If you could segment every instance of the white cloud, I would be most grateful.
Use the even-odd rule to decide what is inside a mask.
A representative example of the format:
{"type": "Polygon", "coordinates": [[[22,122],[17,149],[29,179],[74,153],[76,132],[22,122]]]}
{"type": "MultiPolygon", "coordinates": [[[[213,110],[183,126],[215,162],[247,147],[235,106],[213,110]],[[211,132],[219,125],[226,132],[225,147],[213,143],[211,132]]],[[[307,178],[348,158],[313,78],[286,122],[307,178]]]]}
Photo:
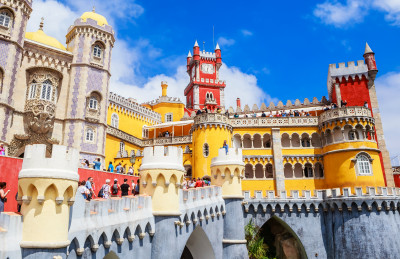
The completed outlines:
{"type": "Polygon", "coordinates": [[[219,37],[217,41],[218,42],[220,46],[224,46],[228,47],[233,45],[235,44],[235,40],[234,39],[230,39],[223,37],[219,37]]]}
{"type": "Polygon", "coordinates": [[[252,36],[253,34],[254,33],[248,30],[244,29],[242,30],[241,31],[242,35],[245,36],[252,36]]]}
{"type": "Polygon", "coordinates": [[[393,23],[393,25],[400,25],[400,0],[346,0],[345,3],[340,2],[337,0],[327,0],[322,3],[317,5],[313,12],[314,16],[320,19],[323,23],[337,27],[347,27],[352,25],[358,23],[362,22],[370,10],[374,10],[381,11],[385,13],[385,19],[393,23]]]}
{"type": "Polygon", "coordinates": [[[329,1],[329,0],[321,4],[318,4],[314,10],[313,14],[323,22],[323,23],[336,26],[337,27],[342,27],[346,26],[363,21],[363,19],[367,12],[367,5],[365,0],[347,0],[345,4],[335,1],[329,1]]]}
{"type": "Polygon", "coordinates": [[[398,94],[400,91],[400,72],[395,73],[394,72],[383,75],[377,78],[375,82],[378,99],[385,137],[387,147],[390,153],[391,157],[395,156],[400,154],[400,139],[398,135],[400,123],[400,115],[398,107],[397,98],[398,94]]]}

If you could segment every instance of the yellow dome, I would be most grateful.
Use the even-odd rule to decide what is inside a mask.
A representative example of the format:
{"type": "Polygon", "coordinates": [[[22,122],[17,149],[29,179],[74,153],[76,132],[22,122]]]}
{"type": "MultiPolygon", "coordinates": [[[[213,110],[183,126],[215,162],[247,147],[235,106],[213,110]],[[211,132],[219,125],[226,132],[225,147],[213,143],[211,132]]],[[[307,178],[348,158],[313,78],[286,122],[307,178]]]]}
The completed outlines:
{"type": "Polygon", "coordinates": [[[92,11],[93,12],[85,12],[81,17],[81,19],[85,22],[86,22],[88,18],[92,19],[98,22],[96,23],[101,26],[108,25],[108,23],[105,17],[92,11]]]}
{"type": "Polygon", "coordinates": [[[25,34],[25,38],[42,44],[49,46],[66,51],[66,49],[63,44],[62,44],[56,39],[45,34],[44,31],[39,29],[38,31],[34,32],[28,32],[25,34]]]}

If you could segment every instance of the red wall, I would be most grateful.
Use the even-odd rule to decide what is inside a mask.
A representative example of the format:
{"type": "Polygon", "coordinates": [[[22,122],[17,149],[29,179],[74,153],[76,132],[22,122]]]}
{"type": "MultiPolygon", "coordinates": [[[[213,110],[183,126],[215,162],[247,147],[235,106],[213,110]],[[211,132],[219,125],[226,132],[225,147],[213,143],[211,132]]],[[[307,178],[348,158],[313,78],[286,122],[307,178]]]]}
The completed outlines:
{"type": "Polygon", "coordinates": [[[393,175],[395,184],[396,187],[400,187],[400,174],[395,174],[393,175]]]}
{"type": "Polygon", "coordinates": [[[347,106],[363,106],[365,101],[367,101],[369,105],[370,108],[371,106],[369,92],[367,84],[368,80],[363,76],[361,80],[359,80],[357,76],[354,81],[350,77],[347,83],[344,79],[340,84],[341,98],[341,99],[347,101],[347,106]]]}
{"type": "MultiPolygon", "coordinates": [[[[18,158],[4,157],[0,157],[0,182],[6,182],[7,184],[6,190],[10,190],[7,201],[5,205],[5,211],[17,212],[17,203],[15,199],[16,194],[18,190],[18,174],[22,167],[23,159],[18,158]]],[[[118,183],[122,185],[124,177],[128,179],[129,185],[133,179],[136,184],[138,177],[118,174],[101,171],[90,169],[79,168],[78,173],[80,177],[80,181],[83,180],[87,180],[89,176],[93,177],[95,185],[95,190],[96,196],[101,186],[104,184],[106,179],[110,179],[112,183],[115,178],[118,179],[118,183]]]]}

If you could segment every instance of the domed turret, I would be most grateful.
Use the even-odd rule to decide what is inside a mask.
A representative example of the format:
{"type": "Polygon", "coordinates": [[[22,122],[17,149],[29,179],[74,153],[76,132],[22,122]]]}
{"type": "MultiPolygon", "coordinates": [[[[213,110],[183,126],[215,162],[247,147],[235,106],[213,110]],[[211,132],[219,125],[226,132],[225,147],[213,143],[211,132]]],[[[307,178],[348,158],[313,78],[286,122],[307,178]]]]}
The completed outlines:
{"type": "Polygon", "coordinates": [[[87,12],[83,13],[81,17],[80,18],[85,22],[89,19],[95,20],[99,26],[109,25],[105,17],[95,12],[95,11],[94,7],[93,10],[91,12],[87,12]]]}
{"type": "Polygon", "coordinates": [[[39,28],[40,29],[35,32],[28,32],[25,34],[25,38],[45,45],[48,46],[66,51],[66,50],[65,46],[56,39],[53,37],[47,35],[43,30],[43,17],[39,28]]]}

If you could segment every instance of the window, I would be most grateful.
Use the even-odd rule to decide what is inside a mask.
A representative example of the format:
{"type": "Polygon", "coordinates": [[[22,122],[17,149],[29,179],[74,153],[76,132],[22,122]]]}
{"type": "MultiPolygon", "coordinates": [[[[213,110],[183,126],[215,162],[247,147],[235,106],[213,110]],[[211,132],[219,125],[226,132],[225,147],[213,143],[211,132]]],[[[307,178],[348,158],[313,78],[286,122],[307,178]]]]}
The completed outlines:
{"type": "Polygon", "coordinates": [[[94,57],[101,58],[102,49],[99,45],[95,45],[93,51],[93,55],[94,57]]]}
{"type": "Polygon", "coordinates": [[[372,174],[371,163],[372,162],[370,158],[365,154],[359,154],[356,159],[357,168],[358,174],[363,175],[368,175],[372,174]]]}
{"type": "Polygon", "coordinates": [[[122,155],[125,151],[125,143],[121,141],[120,144],[120,152],[122,155]]]}
{"type": "Polygon", "coordinates": [[[149,130],[147,129],[143,129],[143,138],[149,138],[149,130]]]}
{"type": "Polygon", "coordinates": [[[313,177],[313,172],[312,165],[310,164],[306,164],[304,168],[304,176],[309,178],[313,177]]]}
{"type": "Polygon", "coordinates": [[[93,129],[89,128],[88,130],[87,128],[86,135],[86,141],[91,142],[95,141],[94,140],[94,133],[93,129]]]}
{"type": "Polygon", "coordinates": [[[51,101],[52,93],[52,84],[50,80],[47,80],[43,82],[41,90],[41,94],[40,99],[47,100],[47,101],[51,101]]]}
{"type": "Polygon", "coordinates": [[[209,155],[209,146],[206,142],[203,146],[203,153],[204,157],[208,157],[209,155]]]}
{"type": "Polygon", "coordinates": [[[89,101],[89,108],[92,109],[97,109],[97,104],[98,102],[96,98],[95,97],[91,97],[89,101]]]}
{"type": "Polygon", "coordinates": [[[118,128],[119,126],[119,118],[117,114],[115,113],[113,113],[111,117],[111,126],[115,128],[118,128]]]}
{"type": "Polygon", "coordinates": [[[349,130],[349,134],[348,136],[349,140],[355,140],[359,138],[358,136],[358,132],[354,131],[356,130],[351,130],[350,132],[349,130]]]}
{"type": "Polygon", "coordinates": [[[171,113],[167,113],[165,116],[165,122],[172,122],[173,120],[173,114],[171,113]]]}
{"type": "Polygon", "coordinates": [[[11,21],[11,17],[7,11],[1,11],[0,16],[0,25],[5,27],[9,27],[10,21],[11,21]]]}
{"type": "Polygon", "coordinates": [[[29,95],[29,99],[34,99],[36,97],[36,93],[37,85],[36,81],[33,81],[30,87],[29,95]]]}

